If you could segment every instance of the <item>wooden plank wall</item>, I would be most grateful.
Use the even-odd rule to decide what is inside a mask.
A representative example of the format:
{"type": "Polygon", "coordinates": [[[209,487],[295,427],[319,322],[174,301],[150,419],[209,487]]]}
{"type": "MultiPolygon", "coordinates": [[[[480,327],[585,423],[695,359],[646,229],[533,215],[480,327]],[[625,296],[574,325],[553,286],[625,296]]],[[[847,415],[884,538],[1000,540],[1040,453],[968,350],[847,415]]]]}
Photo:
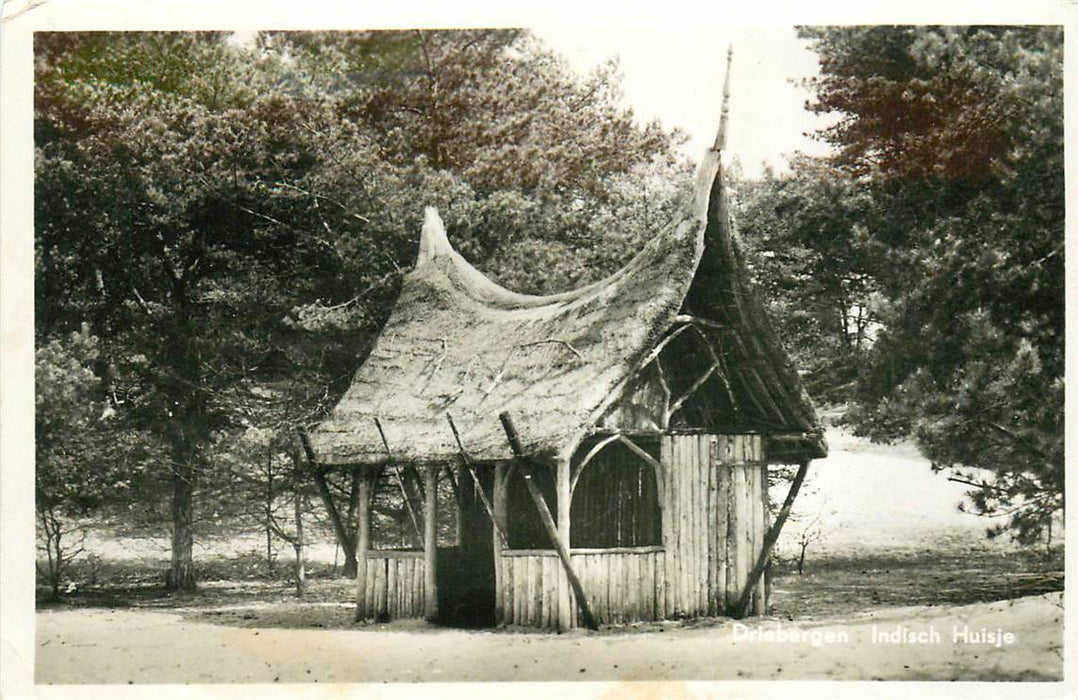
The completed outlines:
{"type": "Polygon", "coordinates": [[[366,589],[368,593],[368,600],[373,600],[373,616],[377,619],[423,618],[425,614],[425,572],[424,553],[420,551],[401,551],[397,552],[371,551],[367,554],[366,589]]]}
{"type": "MultiPolygon", "coordinates": [[[[600,624],[619,624],[668,618],[723,615],[735,604],[760,551],[769,521],[766,480],[760,435],[675,434],[661,437],[660,460],[665,468],[665,482],[661,490],[663,546],[604,549],[572,549],[570,559],[600,624]]],[[[496,606],[499,623],[554,629],[557,625],[557,590],[568,584],[554,550],[496,550],[496,606]]],[[[761,578],[749,609],[755,614],[765,614],[766,584],[761,578]]],[[[571,596],[573,626],[580,626],[579,612],[571,596]]]]}
{"type": "MultiPolygon", "coordinates": [[[[591,605],[591,609],[600,624],[621,624],[662,619],[663,553],[662,546],[602,550],[588,549],[571,550],[571,562],[591,605]]],[[[554,550],[506,550],[498,560],[498,593],[504,624],[556,629],[558,618],[558,587],[567,585],[563,568],[554,550]]],[[[572,609],[572,627],[582,626],[574,596],[570,594],[572,609]]]]}
{"type": "MultiPolygon", "coordinates": [[[[663,511],[663,538],[666,551],[664,613],[667,617],[721,615],[736,603],[762,545],[766,518],[765,498],[766,468],[762,461],[762,441],[759,435],[734,435],[676,434],[663,436],[661,440],[661,460],[666,469],[663,511]]],[[[752,610],[762,612],[765,603],[762,585],[752,610]]]]}

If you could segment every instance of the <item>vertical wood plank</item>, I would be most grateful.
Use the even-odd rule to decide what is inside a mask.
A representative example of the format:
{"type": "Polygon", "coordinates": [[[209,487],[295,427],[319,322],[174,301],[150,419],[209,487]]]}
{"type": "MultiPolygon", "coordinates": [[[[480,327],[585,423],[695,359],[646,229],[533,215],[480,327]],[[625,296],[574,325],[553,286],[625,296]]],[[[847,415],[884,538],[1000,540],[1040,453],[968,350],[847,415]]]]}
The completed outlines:
{"type": "MultiPolygon", "coordinates": [[[[762,462],[761,467],[763,476],[762,497],[764,519],[763,528],[765,534],[770,531],[771,523],[771,518],[768,475],[769,469],[767,462],[762,462]]],[[[763,608],[761,614],[766,615],[770,604],[771,592],[771,563],[769,559],[762,577],[764,582],[763,593],[763,608]]],[[[761,448],[760,458],[763,457],[761,448]]]]}
{"type": "Polygon", "coordinates": [[[370,505],[371,477],[366,467],[356,467],[361,470],[358,486],[358,507],[357,512],[358,522],[356,544],[357,572],[357,604],[355,616],[357,621],[364,621],[374,617],[371,613],[373,598],[367,586],[367,552],[369,548],[370,532],[370,505]]]}
{"type": "Polygon", "coordinates": [[[532,559],[530,556],[520,557],[519,566],[519,571],[521,575],[521,585],[518,590],[521,598],[521,610],[520,619],[518,624],[525,626],[530,626],[532,622],[531,617],[531,607],[530,586],[532,582],[531,576],[532,570],[532,559]]]}
{"type": "Polygon", "coordinates": [[[739,478],[739,470],[731,462],[723,468],[728,478],[727,503],[726,574],[726,594],[725,609],[727,613],[733,609],[738,599],[738,561],[737,557],[738,545],[738,495],[743,479],[739,478]]]}
{"type": "Polygon", "coordinates": [[[424,598],[420,602],[413,589],[414,607],[418,610],[421,604],[423,610],[423,617],[429,621],[438,619],[438,604],[436,571],[437,563],[437,475],[441,465],[428,465],[424,471],[424,556],[422,565],[424,577],[424,598]]]}
{"type": "MultiPolygon", "coordinates": [[[[745,547],[746,556],[744,560],[746,572],[746,586],[748,581],[747,573],[751,571],[754,561],[756,542],[757,516],[759,501],[756,490],[757,484],[757,472],[755,465],[746,463],[743,467],[746,475],[745,512],[749,526],[746,530],[745,547]]],[[[751,600],[747,610],[752,611],[751,600]]]]}
{"type": "Polygon", "coordinates": [[[715,519],[715,527],[714,544],[716,551],[716,588],[714,594],[715,615],[723,615],[726,608],[727,572],[727,558],[728,554],[727,543],[729,519],[729,468],[719,460],[720,451],[717,444],[714,467],[716,480],[715,519]]]}
{"type": "Polygon", "coordinates": [[[519,557],[512,557],[513,579],[512,583],[513,587],[512,595],[513,599],[513,625],[523,625],[522,612],[522,600],[521,589],[523,578],[523,558],[519,557]]]}
{"type": "Polygon", "coordinates": [[[642,616],[642,604],[641,600],[646,582],[642,580],[641,563],[641,558],[647,555],[627,555],[629,564],[628,589],[631,596],[630,613],[629,622],[638,621],[642,616]]]}
{"type": "MultiPolygon", "coordinates": [[[[495,599],[494,603],[496,624],[501,625],[505,623],[505,576],[502,552],[502,545],[496,527],[492,523],[492,544],[494,555],[495,579],[495,599]]],[[[507,520],[506,515],[507,496],[505,480],[506,472],[506,465],[499,461],[494,468],[493,491],[492,506],[494,519],[499,526],[504,526],[507,520]]]]}
{"type": "Polygon", "coordinates": [[[388,619],[390,614],[389,601],[389,567],[390,563],[388,559],[380,559],[378,563],[378,575],[380,580],[379,589],[379,608],[380,614],[384,619],[388,619]]]}
{"type": "Polygon", "coordinates": [[[379,575],[379,570],[382,566],[382,561],[379,559],[369,559],[367,563],[369,588],[368,589],[370,614],[373,619],[379,617],[381,612],[379,590],[381,583],[379,575]]]}
{"type": "Polygon", "coordinates": [[[719,475],[716,463],[717,436],[709,436],[707,457],[708,487],[707,509],[708,573],[708,615],[713,616],[719,614],[716,599],[718,592],[718,572],[719,552],[716,541],[718,530],[718,483],[719,475]]]}
{"type": "Polygon", "coordinates": [[[389,604],[389,614],[390,620],[400,618],[400,601],[398,579],[399,570],[398,569],[399,560],[394,558],[388,558],[388,570],[387,593],[389,604]]]}
{"type": "MultiPolygon", "coordinates": [[[[570,617],[573,627],[579,627],[583,625],[583,621],[580,614],[579,606],[576,601],[575,592],[570,585],[570,592],[569,601],[571,609],[569,617],[570,617]]],[[[562,585],[568,585],[566,575],[562,566],[557,566],[557,584],[559,592],[562,585]]],[[[560,610],[561,601],[559,596],[556,604],[560,610]]],[[[594,594],[587,594],[592,596],[594,599],[594,594]]]]}
{"type": "MultiPolygon", "coordinates": [[[[756,468],[759,487],[756,502],[758,507],[757,532],[754,550],[753,561],[761,554],[768,527],[767,489],[766,464],[760,463],[756,468]]],[[[767,601],[766,576],[761,576],[756,587],[756,595],[755,614],[760,615],[765,615],[767,601]]]]}
{"type": "Polygon", "coordinates": [[[744,488],[739,495],[740,500],[739,515],[741,534],[738,556],[739,580],[738,590],[739,596],[743,593],[753,563],[751,559],[753,540],[752,504],[754,500],[751,495],[752,491],[752,470],[749,465],[742,463],[738,467],[744,478],[744,488]]]}
{"type": "Polygon", "coordinates": [[[709,436],[700,434],[697,438],[697,472],[699,480],[699,488],[698,499],[696,506],[699,526],[698,539],[698,577],[697,601],[698,614],[707,616],[708,612],[709,585],[710,525],[708,518],[708,503],[711,479],[709,457],[710,443],[709,436]]]}
{"type": "Polygon", "coordinates": [[[535,609],[535,616],[534,625],[539,628],[543,628],[545,625],[544,619],[545,611],[542,602],[542,591],[544,583],[543,574],[544,567],[547,557],[538,557],[535,569],[534,580],[533,605],[535,609]]]}
{"type": "Polygon", "coordinates": [[[418,607],[414,598],[414,577],[417,566],[417,560],[412,558],[402,559],[402,571],[399,580],[402,586],[402,593],[404,598],[403,611],[402,617],[415,617],[418,607]]]}
{"type": "Polygon", "coordinates": [[[709,490],[709,462],[708,458],[709,442],[707,435],[698,435],[695,440],[696,446],[696,458],[695,473],[697,477],[697,498],[694,508],[697,515],[697,582],[696,586],[697,596],[696,606],[698,615],[707,615],[708,583],[708,542],[709,528],[707,518],[707,502],[709,490]]]}
{"type": "MultiPolygon", "coordinates": [[[[571,545],[571,534],[570,530],[571,516],[571,493],[570,489],[571,477],[570,461],[569,457],[558,459],[555,472],[557,504],[557,522],[558,536],[565,551],[570,551],[571,545]]],[[[559,587],[559,629],[564,630],[570,629],[572,625],[572,616],[569,612],[577,606],[570,607],[570,587],[568,577],[564,577],[565,585],[559,587]]]]}
{"type": "Polygon", "coordinates": [[[544,578],[547,582],[544,587],[545,591],[545,604],[548,610],[546,622],[547,629],[556,629],[558,617],[557,612],[557,600],[558,582],[557,575],[560,568],[559,561],[553,557],[549,557],[547,563],[548,569],[544,573],[544,578]]]}
{"type": "Polygon", "coordinates": [[[662,591],[661,605],[663,618],[671,617],[673,610],[672,589],[675,578],[671,553],[674,548],[674,531],[672,515],[674,510],[673,501],[674,488],[673,483],[673,472],[676,467],[672,459],[672,441],[670,435],[663,435],[660,439],[660,461],[664,466],[663,506],[661,514],[662,536],[664,548],[662,591]]]}
{"type": "Polygon", "coordinates": [[[668,517],[669,531],[669,543],[666,549],[668,573],[667,580],[667,617],[675,617],[678,610],[678,599],[680,587],[680,579],[678,565],[679,528],[680,522],[678,511],[679,493],[679,481],[678,477],[679,465],[676,452],[674,436],[669,436],[668,441],[668,495],[669,513],[668,517]]]}
{"type": "Polygon", "coordinates": [[[682,578],[680,608],[682,615],[691,614],[692,581],[691,570],[691,484],[692,480],[691,461],[691,456],[688,452],[688,440],[683,436],[678,436],[679,458],[679,479],[681,484],[679,508],[681,516],[680,523],[681,545],[679,549],[680,569],[682,578]]]}
{"type": "Polygon", "coordinates": [[[540,562],[538,582],[536,594],[538,601],[537,606],[540,612],[537,624],[540,628],[547,629],[549,622],[549,605],[546,591],[549,584],[549,567],[548,563],[549,557],[542,557],[540,562]]]}
{"type": "Polygon", "coordinates": [[[643,586],[644,595],[643,604],[642,619],[649,621],[655,619],[654,601],[655,599],[655,561],[656,554],[653,552],[647,554],[644,561],[644,574],[645,580],[643,586]]]}
{"type": "Polygon", "coordinates": [[[617,623],[617,608],[615,603],[617,596],[618,583],[613,574],[611,562],[609,557],[605,557],[593,555],[601,575],[606,580],[606,585],[602,587],[604,591],[603,605],[607,619],[612,623],[617,623]]]}
{"type": "Polygon", "coordinates": [[[695,604],[697,583],[696,578],[696,547],[695,496],[697,481],[697,474],[695,460],[695,436],[691,435],[682,436],[683,456],[686,480],[685,499],[683,504],[686,514],[686,544],[684,553],[686,564],[686,596],[684,614],[691,616],[695,611],[695,604]]]}
{"type": "Polygon", "coordinates": [[[515,557],[503,557],[503,594],[504,598],[503,603],[503,613],[506,625],[510,625],[515,624],[515,617],[514,612],[515,608],[514,591],[515,561],[515,557]]]}

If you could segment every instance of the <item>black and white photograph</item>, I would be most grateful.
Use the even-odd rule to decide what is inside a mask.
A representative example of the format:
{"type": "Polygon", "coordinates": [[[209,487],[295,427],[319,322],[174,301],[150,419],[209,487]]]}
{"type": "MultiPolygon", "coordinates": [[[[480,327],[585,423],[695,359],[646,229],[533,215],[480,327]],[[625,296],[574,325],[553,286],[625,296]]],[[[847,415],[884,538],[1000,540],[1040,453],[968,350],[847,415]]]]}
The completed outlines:
{"type": "Polygon", "coordinates": [[[745,9],[733,19],[691,4],[641,10],[581,7],[578,15],[422,6],[389,16],[328,3],[259,6],[27,2],[4,6],[2,252],[2,696],[7,697],[272,697],[549,695],[570,697],[877,696],[1075,697],[1074,619],[1064,629],[1067,557],[1065,402],[1068,197],[1076,175],[1064,124],[1072,130],[1075,6],[1063,3],[1002,4],[997,12],[834,15],[745,9]]]}

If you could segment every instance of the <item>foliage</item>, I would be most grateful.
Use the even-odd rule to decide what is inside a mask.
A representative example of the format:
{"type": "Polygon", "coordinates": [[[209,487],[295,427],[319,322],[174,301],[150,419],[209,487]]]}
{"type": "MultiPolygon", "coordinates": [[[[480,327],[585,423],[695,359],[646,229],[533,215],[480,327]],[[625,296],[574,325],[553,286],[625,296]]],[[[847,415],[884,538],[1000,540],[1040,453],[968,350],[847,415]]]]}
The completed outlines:
{"type": "Polygon", "coordinates": [[[99,358],[99,341],[85,325],[78,331],[56,338],[37,348],[35,356],[36,411],[36,436],[35,505],[46,561],[39,571],[52,590],[53,597],[58,596],[69,566],[83,552],[81,518],[98,512],[104,502],[121,502],[140,477],[141,467],[129,464],[139,455],[129,436],[109,426],[111,410],[101,398],[100,382],[92,367],[99,358]],[[87,455],[93,459],[87,466],[87,455]]]}
{"type": "MultiPolygon", "coordinates": [[[[440,206],[455,245],[478,266],[520,291],[551,292],[610,271],[639,248],[650,226],[666,218],[681,189],[659,182],[683,182],[683,164],[672,153],[678,137],[651,125],[640,128],[616,102],[618,75],[612,66],[581,80],[525,32],[485,31],[264,33],[253,47],[238,46],[222,33],[39,33],[35,39],[36,337],[40,348],[86,323],[99,344],[87,370],[96,381],[88,391],[130,438],[167,455],[161,460],[138,459],[125,465],[140,475],[140,502],[120,517],[169,518],[173,533],[172,585],[194,587],[193,540],[201,522],[243,516],[251,492],[265,487],[265,442],[280,452],[289,427],[313,421],[332,405],[390,311],[401,277],[413,263],[424,203],[440,206]],[[256,432],[267,440],[242,441],[256,432]]],[[[95,450],[72,454],[71,469],[89,471],[95,450]]],[[[69,418],[39,405],[39,418],[70,426],[69,418]]]]}
{"type": "Polygon", "coordinates": [[[762,181],[741,183],[737,200],[738,230],[745,241],[755,283],[770,304],[771,314],[797,366],[803,370],[808,391],[819,399],[830,402],[847,401],[878,324],[879,290],[875,278],[879,257],[865,224],[872,207],[871,195],[858,183],[822,163],[802,157],[794,162],[792,173],[785,177],[766,176],[762,181]]]}
{"type": "Polygon", "coordinates": [[[858,406],[851,416],[859,430],[882,440],[913,435],[938,468],[985,469],[991,476],[959,476],[976,487],[970,496],[977,513],[1009,516],[1008,527],[1020,541],[1036,539],[1063,505],[1063,149],[1062,30],[1057,27],[845,27],[801,29],[819,56],[823,75],[809,82],[815,94],[814,111],[839,113],[839,121],[821,135],[839,150],[827,165],[850,176],[871,198],[865,229],[878,253],[872,276],[888,300],[880,312],[883,327],[858,386],[858,406]]]}

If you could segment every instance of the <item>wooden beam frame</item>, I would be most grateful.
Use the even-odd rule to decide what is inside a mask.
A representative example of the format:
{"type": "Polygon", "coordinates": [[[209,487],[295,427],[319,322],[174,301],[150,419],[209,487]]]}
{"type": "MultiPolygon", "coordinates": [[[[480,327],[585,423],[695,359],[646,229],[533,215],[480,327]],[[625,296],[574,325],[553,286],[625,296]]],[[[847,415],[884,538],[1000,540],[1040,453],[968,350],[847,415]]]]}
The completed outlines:
{"type": "Polygon", "coordinates": [[[729,378],[729,371],[721,352],[716,350],[712,343],[710,338],[697,326],[693,326],[693,329],[698,335],[712,359],[714,364],[719,366],[719,375],[727,394],[727,397],[735,413],[741,414],[740,407],[733,393],[729,378]]]}
{"type": "Polygon", "coordinates": [[[644,359],[639,366],[638,371],[642,369],[658,357],[662,350],[673,340],[682,333],[689,329],[691,325],[684,325],[678,327],[671,331],[664,337],[660,340],[644,359]]]}
{"type": "Polygon", "coordinates": [[[576,473],[572,475],[570,486],[570,494],[574,493],[580,477],[584,469],[593,458],[605,447],[612,442],[618,440],[620,436],[618,432],[601,440],[588,451],[577,467],[576,473]]]}
{"type": "Polygon", "coordinates": [[[615,432],[602,439],[592,447],[579,464],[570,484],[570,493],[574,493],[578,482],[584,468],[600,451],[613,442],[619,442],[623,444],[635,454],[652,467],[655,477],[657,497],[660,509],[662,508],[664,491],[664,465],[640,447],[627,436],[620,432],[615,432]]]}
{"type": "Polygon", "coordinates": [[[711,364],[702,375],[698,377],[690,387],[677,399],[665,409],[664,423],[668,426],[670,420],[675,412],[680,409],[684,402],[694,394],[719,368],[717,364],[711,364]]]}

